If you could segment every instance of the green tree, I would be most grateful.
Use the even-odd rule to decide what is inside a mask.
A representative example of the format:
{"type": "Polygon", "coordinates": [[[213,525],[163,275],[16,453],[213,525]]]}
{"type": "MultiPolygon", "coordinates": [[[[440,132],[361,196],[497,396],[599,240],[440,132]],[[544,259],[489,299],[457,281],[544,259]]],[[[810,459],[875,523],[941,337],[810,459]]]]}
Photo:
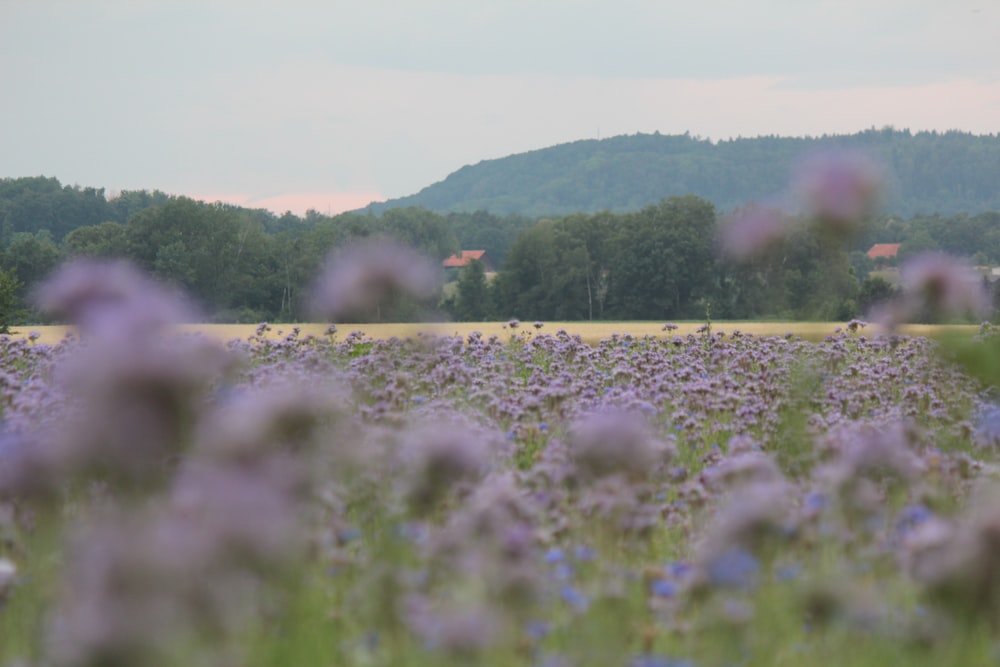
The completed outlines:
{"type": "Polygon", "coordinates": [[[857,302],[860,312],[867,313],[875,305],[895,297],[898,291],[896,287],[884,278],[876,275],[877,276],[870,276],[863,281],[858,292],[857,302]]]}
{"type": "Polygon", "coordinates": [[[714,278],[713,240],[715,236],[715,210],[710,202],[694,196],[670,198],[625,218],[616,240],[609,299],[614,317],[624,319],[669,319],[700,316],[704,311],[703,300],[712,297],[714,278]]]}
{"type": "Polygon", "coordinates": [[[68,257],[118,258],[126,258],[128,253],[127,238],[127,229],[125,225],[112,221],[108,221],[97,225],[83,226],[75,229],[68,234],[64,240],[63,247],[64,254],[68,257]]]}
{"type": "Polygon", "coordinates": [[[376,232],[390,236],[407,244],[433,259],[441,261],[458,252],[460,248],[454,232],[443,216],[425,209],[410,207],[398,209],[390,209],[374,221],[373,227],[376,232]]]}
{"type": "Polygon", "coordinates": [[[485,321],[492,317],[491,297],[483,263],[473,258],[460,272],[455,296],[454,317],[460,321],[485,321]]]}
{"type": "Polygon", "coordinates": [[[511,317],[526,319],[549,319],[551,287],[556,271],[556,226],[553,220],[541,220],[534,226],[519,235],[510,250],[503,270],[497,278],[498,315],[502,318],[511,317]]]}
{"type": "Polygon", "coordinates": [[[21,285],[15,274],[11,271],[0,268],[0,334],[6,334],[10,333],[9,327],[18,319],[18,310],[19,302],[18,295],[21,285]]]}
{"type": "Polygon", "coordinates": [[[47,276],[58,264],[61,258],[60,250],[48,231],[43,230],[35,233],[19,232],[14,234],[2,257],[2,266],[13,272],[21,285],[21,298],[25,297],[27,292],[47,276]]]}

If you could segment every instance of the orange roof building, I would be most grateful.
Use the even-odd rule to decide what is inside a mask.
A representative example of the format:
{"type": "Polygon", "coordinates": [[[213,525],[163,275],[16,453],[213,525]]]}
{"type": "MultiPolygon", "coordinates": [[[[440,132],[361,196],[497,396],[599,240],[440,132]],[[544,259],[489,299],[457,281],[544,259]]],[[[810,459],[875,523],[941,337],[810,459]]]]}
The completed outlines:
{"type": "Polygon", "coordinates": [[[874,260],[881,259],[894,259],[897,255],[901,244],[897,243],[882,243],[878,244],[874,244],[866,253],[868,257],[874,260]]]}
{"type": "Polygon", "coordinates": [[[461,268],[467,265],[470,261],[474,259],[483,263],[485,271],[489,273],[495,271],[494,265],[485,250],[462,250],[460,254],[453,255],[443,261],[443,267],[447,269],[461,268]]]}

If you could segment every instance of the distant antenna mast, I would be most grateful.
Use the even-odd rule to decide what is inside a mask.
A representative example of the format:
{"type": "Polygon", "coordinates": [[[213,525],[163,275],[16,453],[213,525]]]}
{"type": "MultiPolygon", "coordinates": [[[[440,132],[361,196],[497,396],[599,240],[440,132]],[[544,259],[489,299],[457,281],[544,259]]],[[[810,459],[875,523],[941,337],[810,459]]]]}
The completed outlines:
{"type": "Polygon", "coordinates": [[[600,131],[600,127],[598,125],[597,132],[597,140],[600,141],[601,137],[600,131]]]}

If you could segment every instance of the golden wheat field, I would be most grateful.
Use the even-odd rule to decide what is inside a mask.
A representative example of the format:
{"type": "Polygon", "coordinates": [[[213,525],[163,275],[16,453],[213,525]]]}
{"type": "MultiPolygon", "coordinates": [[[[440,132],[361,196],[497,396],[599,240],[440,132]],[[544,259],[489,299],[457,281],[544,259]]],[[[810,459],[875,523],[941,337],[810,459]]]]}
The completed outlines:
{"type": "MultiPolygon", "coordinates": [[[[371,323],[338,325],[337,337],[342,337],[357,331],[369,337],[378,339],[415,337],[421,335],[460,335],[464,337],[474,332],[486,335],[510,336],[514,332],[526,335],[551,334],[563,330],[592,344],[616,334],[623,335],[665,337],[695,333],[706,324],[700,321],[692,322],[678,322],[676,331],[663,331],[663,322],[545,322],[539,329],[529,322],[522,323],[513,331],[506,322],[371,323]]],[[[712,331],[731,334],[737,331],[752,335],[779,335],[792,334],[808,340],[821,340],[846,324],[838,322],[790,322],[720,321],[711,323],[712,331]]],[[[179,329],[183,332],[202,333],[221,340],[245,339],[253,335],[258,325],[250,324],[215,324],[202,323],[181,325],[179,329]]],[[[13,328],[12,335],[26,339],[33,331],[39,334],[38,342],[56,343],[73,330],[70,326],[24,326],[13,328]]],[[[301,336],[325,336],[329,323],[305,323],[301,324],[272,324],[268,337],[277,338],[288,335],[295,326],[301,328],[301,336]]],[[[966,331],[972,334],[978,329],[978,325],[904,325],[900,330],[903,334],[935,336],[946,331],[966,331]]],[[[870,324],[863,333],[874,333],[879,331],[878,327],[870,324]]]]}

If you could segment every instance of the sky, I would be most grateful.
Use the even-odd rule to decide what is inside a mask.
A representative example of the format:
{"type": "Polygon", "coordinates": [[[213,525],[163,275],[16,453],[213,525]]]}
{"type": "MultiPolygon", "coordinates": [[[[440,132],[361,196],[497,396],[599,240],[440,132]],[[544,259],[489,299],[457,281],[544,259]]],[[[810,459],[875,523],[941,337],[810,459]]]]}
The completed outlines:
{"type": "Polygon", "coordinates": [[[71,185],[105,187],[107,192],[147,189],[276,211],[335,213],[416,192],[468,164],[572,141],[639,133],[690,134],[714,140],[764,135],[811,136],[885,127],[1000,134],[1000,0],[283,0],[0,0],[0,178],[45,175],[71,185]]]}

